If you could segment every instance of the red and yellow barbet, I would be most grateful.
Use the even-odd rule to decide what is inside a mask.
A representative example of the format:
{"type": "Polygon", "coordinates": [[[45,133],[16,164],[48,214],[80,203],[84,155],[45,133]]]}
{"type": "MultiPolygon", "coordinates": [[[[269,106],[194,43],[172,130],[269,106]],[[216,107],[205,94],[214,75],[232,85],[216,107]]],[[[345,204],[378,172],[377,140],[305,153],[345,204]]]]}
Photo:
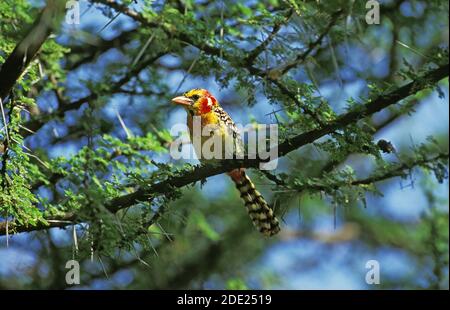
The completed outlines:
{"type": "MultiPolygon", "coordinates": [[[[200,117],[202,128],[207,125],[215,125],[220,129],[214,133],[219,134],[223,136],[231,134],[236,144],[236,152],[244,152],[243,143],[235,124],[231,118],[222,108],[215,97],[210,94],[206,89],[193,89],[178,97],[171,99],[175,103],[181,105],[187,110],[187,122],[190,132],[191,141],[194,141],[193,136],[193,120],[194,116],[200,117]]],[[[279,223],[272,210],[262,196],[256,189],[254,184],[246,174],[244,169],[235,169],[228,173],[239,191],[255,227],[262,233],[267,236],[272,236],[280,231],[279,223]]],[[[197,155],[202,154],[201,148],[205,140],[210,137],[201,137],[200,145],[193,145],[197,155]]],[[[199,156],[200,161],[206,161],[199,156]]]]}

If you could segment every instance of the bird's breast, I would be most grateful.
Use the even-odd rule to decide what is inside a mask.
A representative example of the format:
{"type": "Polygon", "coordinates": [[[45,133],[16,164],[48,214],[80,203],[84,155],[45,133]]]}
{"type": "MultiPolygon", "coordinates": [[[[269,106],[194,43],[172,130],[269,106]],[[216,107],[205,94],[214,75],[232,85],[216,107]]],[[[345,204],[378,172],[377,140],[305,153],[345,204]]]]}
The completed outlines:
{"type": "Polygon", "coordinates": [[[204,160],[203,151],[209,151],[214,152],[214,145],[206,150],[203,149],[204,144],[215,135],[219,135],[221,137],[222,145],[222,149],[224,149],[223,141],[227,132],[225,127],[220,126],[219,118],[213,113],[208,113],[197,117],[190,114],[188,114],[187,119],[187,125],[189,129],[189,133],[190,139],[199,160],[204,160]],[[211,125],[207,131],[206,128],[209,125],[211,125]]]}

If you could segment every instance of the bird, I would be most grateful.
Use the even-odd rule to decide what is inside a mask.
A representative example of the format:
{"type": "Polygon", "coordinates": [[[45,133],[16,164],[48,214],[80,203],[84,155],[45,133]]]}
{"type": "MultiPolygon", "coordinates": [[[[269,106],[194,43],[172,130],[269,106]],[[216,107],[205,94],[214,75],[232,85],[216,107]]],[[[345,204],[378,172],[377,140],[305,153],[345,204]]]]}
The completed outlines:
{"type": "MultiPolygon", "coordinates": [[[[206,163],[215,160],[202,158],[202,147],[207,139],[212,136],[204,136],[200,134],[200,143],[194,143],[195,138],[194,134],[195,132],[194,125],[196,116],[202,130],[207,125],[217,128],[212,134],[216,134],[220,136],[222,141],[228,138],[232,138],[234,145],[234,153],[242,155],[245,151],[241,135],[235,123],[229,115],[221,106],[216,98],[206,89],[195,88],[188,91],[183,94],[172,99],[173,103],[183,107],[187,112],[187,125],[189,129],[191,142],[193,143],[195,152],[201,163],[206,163]]],[[[280,230],[279,222],[276,217],[273,210],[256,188],[254,184],[246,173],[244,167],[227,172],[238,190],[250,217],[255,227],[264,235],[269,237],[277,234],[280,230]]],[[[222,155],[225,156],[225,150],[222,155]]],[[[222,146],[222,150],[226,149],[222,146]]]]}

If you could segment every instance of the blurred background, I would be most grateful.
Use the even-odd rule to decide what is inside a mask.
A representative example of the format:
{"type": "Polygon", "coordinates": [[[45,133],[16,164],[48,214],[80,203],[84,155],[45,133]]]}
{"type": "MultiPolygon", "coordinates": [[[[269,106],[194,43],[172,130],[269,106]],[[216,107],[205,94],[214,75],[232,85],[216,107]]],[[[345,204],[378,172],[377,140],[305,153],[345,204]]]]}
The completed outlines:
{"type": "MultiPolygon", "coordinates": [[[[46,162],[78,157],[83,147],[95,147],[100,136],[107,134],[124,143],[131,137],[145,137],[147,133],[165,137],[173,125],[185,122],[186,111],[170,104],[170,98],[192,88],[206,88],[214,95],[235,121],[244,125],[252,122],[281,124],[281,138],[313,128],[313,124],[267,81],[253,76],[240,65],[222,60],[228,54],[236,57],[260,44],[270,35],[275,24],[280,23],[279,30],[254,62],[258,68],[276,68],[313,47],[286,75],[286,85],[301,92],[309,90],[310,105],[326,103],[335,114],[345,113],[350,106],[363,102],[379,90],[394,89],[414,73],[421,73],[437,55],[448,48],[448,1],[380,1],[380,25],[368,25],[365,20],[365,1],[336,1],[329,5],[314,1],[210,1],[206,0],[124,1],[124,6],[151,20],[160,18],[167,25],[192,36],[196,46],[177,36],[170,37],[157,28],[148,27],[101,1],[80,0],[80,24],[63,23],[61,30],[44,45],[39,64],[33,63],[31,71],[45,71],[29,89],[27,95],[36,99],[40,115],[54,115],[64,101],[72,103],[93,93],[99,95],[50,120],[25,139],[25,144],[46,162]],[[202,43],[219,47],[223,54],[211,56],[201,50],[202,43]],[[127,73],[131,75],[124,84],[114,88],[127,73]],[[345,11],[334,21],[334,14],[341,9],[345,11]]],[[[104,223],[103,234],[96,242],[103,243],[101,251],[93,248],[88,229],[94,222],[13,235],[0,237],[0,289],[392,289],[448,289],[448,178],[438,179],[432,170],[412,168],[401,178],[390,178],[375,183],[376,189],[349,186],[322,191],[296,190],[296,186],[280,187],[259,171],[249,170],[256,185],[275,209],[282,222],[280,235],[266,239],[254,229],[236,190],[226,175],[209,177],[206,182],[174,191],[174,199],[139,204],[126,213],[117,215],[116,220],[104,223]],[[149,213],[163,207],[163,216],[147,235],[122,239],[111,232],[127,216],[131,217],[122,227],[131,227],[142,210],[149,213]],[[71,259],[79,260],[81,268],[81,285],[67,285],[65,263],[71,259]],[[381,284],[368,284],[366,263],[371,260],[379,261],[381,284]]],[[[369,177],[382,161],[397,163],[421,145],[432,143],[435,148],[448,152],[448,82],[446,78],[439,85],[439,90],[424,91],[400,104],[376,114],[368,121],[373,141],[387,140],[395,147],[396,153],[381,153],[380,158],[347,147],[327,145],[325,138],[282,157],[274,174],[292,185],[296,180],[331,179],[336,173],[350,171],[359,178],[369,177]]],[[[2,1],[1,27],[13,24],[18,30],[32,22],[46,1],[8,1],[2,1]]],[[[136,182],[157,173],[151,161],[182,168],[186,161],[174,161],[167,153],[150,149],[143,152],[145,158],[134,162],[124,159],[122,164],[134,168],[120,177],[136,182]]],[[[33,188],[42,205],[64,205],[64,196],[77,182],[69,178],[33,188]]],[[[3,35],[13,42],[14,35],[5,31],[3,35]]],[[[161,143],[161,149],[168,149],[168,143],[161,143]]],[[[98,182],[103,183],[110,179],[109,175],[98,182]]]]}

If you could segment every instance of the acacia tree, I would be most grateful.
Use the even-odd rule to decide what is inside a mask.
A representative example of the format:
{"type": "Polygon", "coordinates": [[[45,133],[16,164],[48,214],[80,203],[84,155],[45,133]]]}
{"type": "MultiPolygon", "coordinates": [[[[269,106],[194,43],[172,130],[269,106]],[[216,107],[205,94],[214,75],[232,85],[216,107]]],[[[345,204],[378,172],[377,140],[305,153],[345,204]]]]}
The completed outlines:
{"type": "MultiPolygon", "coordinates": [[[[48,0],[44,8],[36,8],[26,0],[0,2],[0,103],[2,108],[0,181],[0,230],[2,246],[27,246],[53,272],[41,274],[36,266],[26,272],[33,280],[0,281],[5,287],[65,288],[64,262],[73,257],[85,264],[84,285],[122,270],[134,270],[133,282],[128,287],[173,288],[204,287],[207,279],[216,279],[212,286],[247,287],[246,273],[236,273],[266,248],[269,243],[302,239],[328,244],[351,242],[353,247],[398,247],[416,259],[415,266],[425,266],[426,287],[441,288],[448,274],[448,211],[442,209],[430,184],[424,190],[430,206],[418,222],[402,224],[409,230],[401,230],[399,222],[360,208],[367,205],[366,198],[383,194],[395,178],[429,180],[427,184],[442,183],[447,179],[448,131],[423,141],[402,141],[396,144],[383,136],[383,130],[397,126],[397,121],[415,113],[423,103],[434,104],[436,92],[443,101],[448,88],[448,38],[442,35],[448,27],[448,3],[444,1],[387,1],[381,5],[379,25],[368,22],[377,7],[366,8],[366,1],[196,1],[186,0],[150,1],[81,0],[80,23],[71,24],[80,3],[48,0]],[[251,112],[255,122],[279,125],[278,168],[273,171],[258,170],[261,159],[248,159],[201,165],[172,160],[167,150],[175,137],[170,135],[167,121],[174,108],[169,101],[174,95],[194,87],[209,88],[231,115],[245,122],[251,112]],[[268,240],[254,232],[236,193],[222,181],[209,185],[209,178],[243,166],[255,176],[279,217],[286,218],[302,211],[301,226],[285,223],[279,236],[268,240]],[[342,222],[331,235],[315,233],[314,218],[325,213],[342,222]],[[356,83],[364,84],[348,94],[344,91],[356,83]],[[90,266],[89,257],[99,264],[90,266]],[[39,241],[28,244],[29,237],[39,241]]],[[[386,287],[421,286],[415,280],[393,278],[383,283],[386,287]]],[[[255,287],[273,287],[276,280],[260,280],[255,287]]],[[[312,255],[303,265],[313,268],[315,261],[312,255]]]]}

